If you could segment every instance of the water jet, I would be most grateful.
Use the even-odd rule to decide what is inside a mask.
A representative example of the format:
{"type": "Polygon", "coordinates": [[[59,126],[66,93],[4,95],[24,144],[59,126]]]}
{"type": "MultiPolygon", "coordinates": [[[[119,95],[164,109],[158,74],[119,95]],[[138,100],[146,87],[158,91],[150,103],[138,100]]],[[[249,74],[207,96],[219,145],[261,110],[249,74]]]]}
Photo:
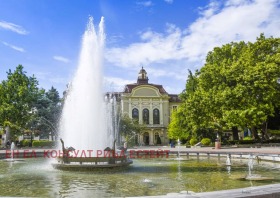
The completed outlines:
{"type": "Polygon", "coordinates": [[[107,95],[104,100],[103,81],[103,52],[105,40],[104,25],[104,18],[102,17],[99,24],[98,33],[95,29],[93,22],[93,18],[89,17],[87,28],[83,36],[79,62],[75,75],[68,88],[61,119],[60,126],[60,133],[62,146],[63,156],[57,158],[57,163],[53,163],[53,167],[60,169],[83,169],[106,168],[119,167],[126,166],[132,163],[132,160],[128,159],[125,155],[116,157],[115,154],[115,144],[117,137],[117,121],[116,100],[113,95],[107,95]],[[78,157],[69,155],[69,149],[64,148],[64,142],[77,150],[84,151],[92,150],[93,151],[104,151],[105,148],[112,148],[113,155],[105,156],[96,155],[94,156],[84,156],[78,157]]]}

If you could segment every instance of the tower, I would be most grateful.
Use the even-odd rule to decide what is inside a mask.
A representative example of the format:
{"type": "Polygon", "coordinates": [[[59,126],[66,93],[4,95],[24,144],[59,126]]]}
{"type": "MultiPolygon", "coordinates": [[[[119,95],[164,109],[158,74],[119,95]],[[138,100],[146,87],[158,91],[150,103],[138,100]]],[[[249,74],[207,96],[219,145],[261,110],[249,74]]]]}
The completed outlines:
{"type": "Polygon", "coordinates": [[[147,75],[147,71],[146,73],[145,68],[144,70],[142,65],[142,68],[138,74],[137,84],[148,84],[148,80],[149,80],[147,75]]]}

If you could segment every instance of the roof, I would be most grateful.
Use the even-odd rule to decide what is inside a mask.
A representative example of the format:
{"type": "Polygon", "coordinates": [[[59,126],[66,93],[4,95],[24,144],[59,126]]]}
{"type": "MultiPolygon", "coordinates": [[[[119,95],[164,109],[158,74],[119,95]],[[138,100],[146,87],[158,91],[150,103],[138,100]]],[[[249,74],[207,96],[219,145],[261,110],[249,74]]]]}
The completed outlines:
{"type": "Polygon", "coordinates": [[[170,96],[169,101],[170,102],[182,102],[181,99],[180,99],[178,94],[169,94],[169,98],[170,96]]]}
{"type": "Polygon", "coordinates": [[[133,91],[131,90],[139,86],[143,85],[147,85],[152,86],[158,89],[161,94],[168,94],[165,90],[162,85],[152,84],[141,84],[136,83],[132,84],[127,84],[124,89],[124,93],[130,93],[133,91]]]}

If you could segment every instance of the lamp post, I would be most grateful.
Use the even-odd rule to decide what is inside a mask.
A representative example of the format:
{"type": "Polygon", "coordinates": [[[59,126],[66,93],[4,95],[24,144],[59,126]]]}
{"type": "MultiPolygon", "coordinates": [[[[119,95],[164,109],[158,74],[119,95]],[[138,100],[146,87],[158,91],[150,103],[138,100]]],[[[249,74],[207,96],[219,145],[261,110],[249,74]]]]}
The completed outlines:
{"type": "Polygon", "coordinates": [[[33,137],[34,130],[34,126],[35,125],[31,126],[31,130],[30,141],[30,147],[32,147],[33,137]]]}
{"type": "Polygon", "coordinates": [[[215,142],[215,149],[220,149],[221,148],[221,144],[220,139],[218,132],[217,133],[217,138],[215,142]]]}

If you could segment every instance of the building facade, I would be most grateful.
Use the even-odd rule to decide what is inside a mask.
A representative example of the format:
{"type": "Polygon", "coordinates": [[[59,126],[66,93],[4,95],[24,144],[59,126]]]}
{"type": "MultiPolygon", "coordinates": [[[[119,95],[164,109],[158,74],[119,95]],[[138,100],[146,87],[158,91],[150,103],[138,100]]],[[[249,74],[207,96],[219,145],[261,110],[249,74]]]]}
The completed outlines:
{"type": "Polygon", "coordinates": [[[130,118],[137,119],[140,124],[144,124],[147,126],[145,131],[139,135],[138,140],[141,145],[166,145],[170,142],[167,136],[167,128],[169,124],[170,120],[171,112],[179,106],[181,102],[177,94],[168,94],[165,90],[162,85],[152,84],[150,83],[146,72],[143,66],[138,75],[137,83],[125,85],[124,91],[121,94],[120,102],[121,110],[122,114],[128,114],[130,118]]]}

